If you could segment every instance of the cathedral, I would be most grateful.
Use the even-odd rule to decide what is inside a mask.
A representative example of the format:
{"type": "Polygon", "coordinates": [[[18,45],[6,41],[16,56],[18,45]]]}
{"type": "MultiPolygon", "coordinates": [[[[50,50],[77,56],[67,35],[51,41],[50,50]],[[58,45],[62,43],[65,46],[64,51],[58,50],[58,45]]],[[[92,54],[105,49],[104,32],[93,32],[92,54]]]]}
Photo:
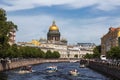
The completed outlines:
{"type": "Polygon", "coordinates": [[[56,25],[54,20],[52,24],[53,25],[51,25],[47,34],[47,40],[51,42],[56,42],[60,41],[60,34],[59,29],[56,25]]]}
{"type": "MultiPolygon", "coordinates": [[[[56,22],[54,20],[51,26],[50,26],[48,31],[47,34],[47,41],[46,39],[47,43],[58,44],[63,44],[67,45],[67,40],[64,38],[61,39],[61,34],[60,34],[58,26],[54,23],[56,22]]],[[[43,40],[44,39],[40,39],[40,42],[45,42],[45,39],[43,40]]]]}

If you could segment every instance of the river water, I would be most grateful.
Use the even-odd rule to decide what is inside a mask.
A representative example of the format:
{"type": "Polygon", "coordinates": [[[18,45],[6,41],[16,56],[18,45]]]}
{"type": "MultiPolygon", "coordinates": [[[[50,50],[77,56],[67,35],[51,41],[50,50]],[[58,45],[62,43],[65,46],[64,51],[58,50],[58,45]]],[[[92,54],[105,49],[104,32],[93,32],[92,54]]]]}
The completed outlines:
{"type": "Polygon", "coordinates": [[[68,63],[46,63],[32,66],[32,67],[34,71],[35,72],[23,74],[19,74],[18,72],[20,69],[20,68],[4,72],[0,73],[0,80],[112,80],[111,78],[107,77],[106,76],[92,70],[88,68],[81,68],[79,67],[79,63],[72,63],[66,62],[68,63]],[[58,67],[58,71],[51,73],[46,72],[46,67],[50,66],[52,65],[56,65],[58,67]],[[78,70],[80,74],[77,76],[73,76],[69,74],[69,71],[73,69],[77,69],[78,70]]]}

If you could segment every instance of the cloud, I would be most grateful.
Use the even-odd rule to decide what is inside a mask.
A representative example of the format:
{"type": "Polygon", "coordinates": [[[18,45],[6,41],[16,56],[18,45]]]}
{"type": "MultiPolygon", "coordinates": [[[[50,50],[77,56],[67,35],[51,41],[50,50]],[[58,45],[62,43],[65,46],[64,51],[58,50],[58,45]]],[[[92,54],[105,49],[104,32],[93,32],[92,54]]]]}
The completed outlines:
{"type": "MultiPolygon", "coordinates": [[[[53,11],[52,16],[49,12],[45,12],[43,11],[44,14],[40,13],[41,14],[32,15],[28,13],[26,17],[23,12],[21,12],[18,14],[17,14],[13,12],[11,13],[13,14],[8,16],[8,20],[12,21],[17,25],[19,30],[16,34],[16,42],[21,41],[30,41],[33,39],[40,39],[41,37],[46,38],[47,38],[47,33],[49,28],[52,23],[53,20],[55,20],[58,27],[59,27],[62,37],[63,37],[67,39],[69,43],[86,42],[92,42],[98,44],[100,44],[100,38],[105,34],[108,32],[109,27],[113,26],[114,27],[118,27],[120,24],[120,18],[114,15],[100,16],[99,15],[95,16],[94,16],[96,12],[97,15],[96,9],[100,10],[100,11],[102,10],[111,12],[113,10],[118,9],[118,8],[120,5],[120,0],[27,0],[29,1],[21,0],[1,0],[0,3],[0,7],[4,9],[9,13],[8,11],[12,11],[21,10],[32,9],[31,12],[35,11],[34,10],[34,8],[42,7],[41,10],[42,8],[48,6],[46,7],[61,6],[58,8],[67,9],[79,9],[86,7],[88,7],[87,9],[87,10],[90,9],[89,7],[92,6],[93,10],[90,10],[93,15],[89,14],[91,17],[88,18],[88,13],[84,13],[84,15],[82,14],[85,17],[81,18],[81,16],[73,17],[64,17],[62,16],[67,16],[63,13],[67,13],[68,16],[70,16],[73,14],[71,13],[68,15],[67,11],[65,12],[61,12],[57,17],[53,11]],[[24,14],[22,15],[20,13],[24,14]]],[[[81,14],[81,13],[78,12],[79,10],[77,10],[77,13],[75,12],[74,16],[75,15],[81,15],[81,14]]],[[[117,14],[117,12],[116,13],[113,14],[117,14]]],[[[76,11],[76,10],[73,10],[74,11],[76,11]]],[[[119,10],[115,10],[117,11],[119,10]]],[[[109,12],[105,12],[107,13],[109,12]]],[[[101,12],[100,14],[102,14],[101,12]]]]}
{"type": "Polygon", "coordinates": [[[17,36],[17,41],[20,41],[18,40],[23,41],[29,41],[33,39],[39,39],[39,38],[44,36],[45,37],[46,37],[46,33],[48,29],[51,24],[50,22],[53,21],[50,19],[54,19],[52,17],[45,15],[39,15],[37,16],[30,16],[32,17],[28,16],[11,16],[9,17],[8,15],[8,20],[13,21],[17,26],[18,24],[18,30],[17,34],[16,38],[17,36]]]}
{"type": "Polygon", "coordinates": [[[52,24],[53,19],[54,20],[56,21],[56,25],[58,26],[61,33],[61,37],[63,37],[67,39],[69,43],[86,42],[92,42],[98,44],[100,44],[100,38],[105,34],[108,32],[109,27],[113,26],[114,27],[118,27],[120,19],[120,18],[103,17],[93,18],[85,18],[83,19],[79,18],[75,19],[65,18],[66,19],[59,17],[54,17],[50,15],[35,15],[33,16],[8,16],[8,20],[10,20],[14,22],[18,27],[19,30],[16,35],[16,42],[21,41],[31,41],[33,39],[38,39],[38,41],[41,37],[43,38],[47,38],[47,33],[49,29],[49,28],[52,24]]]}
{"type": "Polygon", "coordinates": [[[1,4],[0,7],[3,8],[8,11],[13,11],[17,10],[30,9],[38,7],[45,6],[51,7],[52,6],[62,6],[63,9],[63,5],[65,9],[69,9],[73,8],[71,9],[81,8],[85,7],[94,6],[95,9],[106,10],[104,11],[109,10],[117,9],[120,5],[120,0],[31,0],[27,1],[23,0],[11,0],[7,1],[9,0],[4,0],[4,3],[6,4],[1,4]]]}

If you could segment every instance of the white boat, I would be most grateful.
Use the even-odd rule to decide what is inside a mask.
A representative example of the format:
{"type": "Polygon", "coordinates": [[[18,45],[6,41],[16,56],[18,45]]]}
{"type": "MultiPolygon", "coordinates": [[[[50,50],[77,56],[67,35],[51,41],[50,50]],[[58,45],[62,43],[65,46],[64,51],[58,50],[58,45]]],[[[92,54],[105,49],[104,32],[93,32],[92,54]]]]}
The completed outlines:
{"type": "Polygon", "coordinates": [[[31,66],[25,66],[23,67],[22,67],[18,73],[22,74],[34,72],[33,71],[31,66]]]}
{"type": "Polygon", "coordinates": [[[57,70],[57,66],[48,66],[46,70],[48,70],[46,71],[51,73],[52,72],[56,72],[57,70]]]}
{"type": "Polygon", "coordinates": [[[69,71],[70,75],[75,76],[77,76],[79,73],[76,69],[74,70],[69,71]]]}
{"type": "Polygon", "coordinates": [[[80,68],[85,68],[85,64],[80,64],[80,68]]]}
{"type": "Polygon", "coordinates": [[[31,73],[30,71],[24,70],[20,70],[18,73],[20,74],[31,73]]]}
{"type": "Polygon", "coordinates": [[[75,60],[70,60],[71,64],[72,63],[78,62],[75,60]]]}

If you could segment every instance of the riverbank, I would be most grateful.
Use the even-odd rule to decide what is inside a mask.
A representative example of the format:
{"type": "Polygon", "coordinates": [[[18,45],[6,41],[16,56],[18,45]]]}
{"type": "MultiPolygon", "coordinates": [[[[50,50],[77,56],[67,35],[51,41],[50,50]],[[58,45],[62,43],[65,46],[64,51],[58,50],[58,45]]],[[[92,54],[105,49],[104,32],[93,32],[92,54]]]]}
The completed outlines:
{"type": "Polygon", "coordinates": [[[96,61],[89,61],[89,63],[88,67],[92,69],[107,75],[115,78],[116,79],[120,79],[120,65],[119,64],[115,64],[106,62],[102,61],[104,62],[96,61]]]}
{"type": "MultiPolygon", "coordinates": [[[[72,60],[64,59],[38,59],[34,58],[36,59],[32,58],[34,59],[27,59],[13,60],[15,61],[11,60],[13,61],[9,60],[5,60],[1,61],[0,66],[0,71],[3,71],[17,68],[28,65],[33,65],[38,64],[45,63],[49,62],[47,63],[52,62],[69,62],[72,60]]],[[[80,60],[75,60],[78,61],[80,60]]]]}

